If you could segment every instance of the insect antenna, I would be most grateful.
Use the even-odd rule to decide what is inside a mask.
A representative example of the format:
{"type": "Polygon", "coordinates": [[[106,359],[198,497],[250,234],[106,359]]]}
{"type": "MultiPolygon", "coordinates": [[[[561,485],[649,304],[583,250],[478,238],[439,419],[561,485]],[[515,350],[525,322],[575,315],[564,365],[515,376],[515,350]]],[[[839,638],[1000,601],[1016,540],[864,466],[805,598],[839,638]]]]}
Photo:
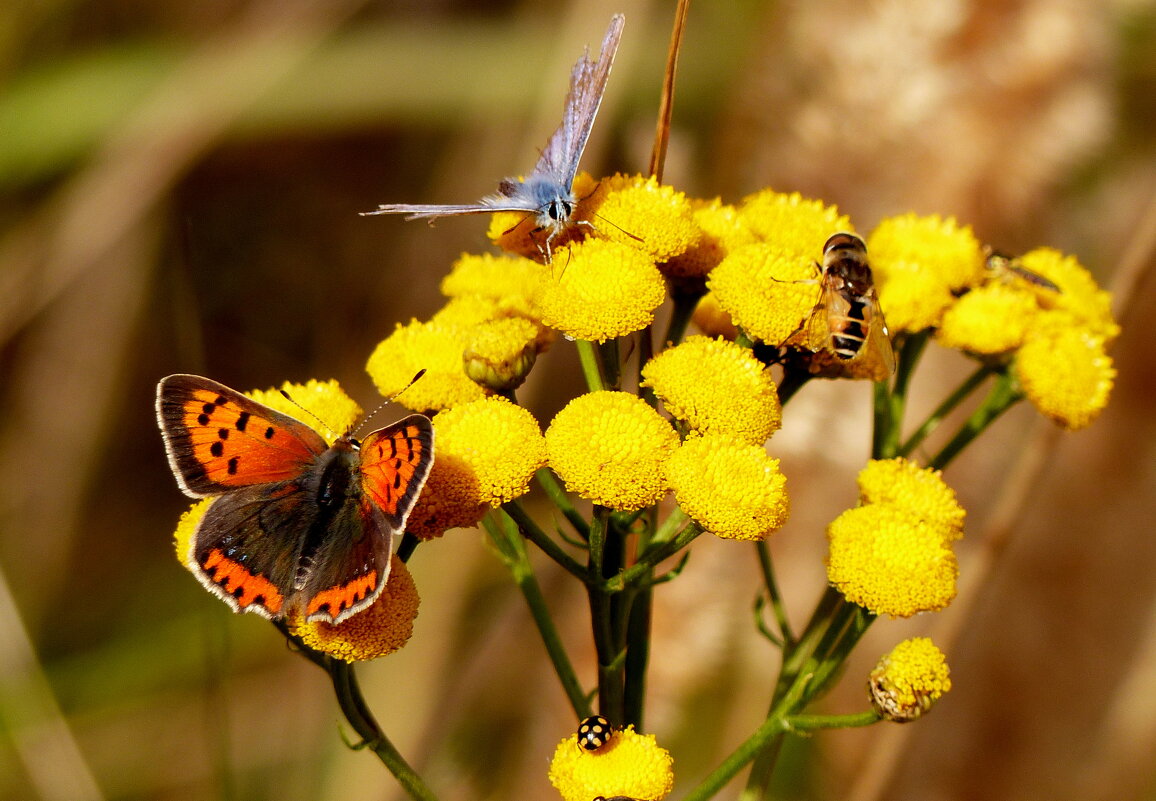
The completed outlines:
{"type": "Polygon", "coordinates": [[[283,389],[279,389],[280,394],[295,406],[306,414],[311,417],[325,429],[329,433],[327,438],[337,436],[337,432],[327,423],[316,414],[295,400],[287,390],[283,389]]]}
{"type": "Polygon", "coordinates": [[[382,402],[363,418],[356,428],[351,433],[351,435],[355,434],[367,425],[367,423],[383,409],[387,406],[392,403],[402,394],[415,384],[427,372],[424,367],[416,373],[406,386],[382,402]]]}

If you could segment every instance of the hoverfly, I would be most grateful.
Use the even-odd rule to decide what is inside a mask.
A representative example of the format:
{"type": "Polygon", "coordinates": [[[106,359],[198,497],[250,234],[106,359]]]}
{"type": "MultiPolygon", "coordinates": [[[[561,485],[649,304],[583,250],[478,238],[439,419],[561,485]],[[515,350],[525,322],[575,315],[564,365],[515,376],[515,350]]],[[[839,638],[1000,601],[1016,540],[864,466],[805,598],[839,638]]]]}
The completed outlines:
{"type": "Polygon", "coordinates": [[[988,247],[985,261],[985,266],[990,275],[1006,279],[1012,275],[1020,278],[1036,287],[1048,290],[1057,293],[1061,293],[1060,287],[1050,280],[1039,274],[1022,266],[1019,259],[988,247]]]}
{"type": "Polygon", "coordinates": [[[889,379],[895,368],[895,359],[887,328],[879,304],[865,245],[861,238],[851,233],[841,232],[831,236],[824,244],[820,279],[821,295],[804,326],[804,346],[814,354],[808,361],[808,369],[815,374],[830,377],[862,378],[878,381],[889,379]]]}

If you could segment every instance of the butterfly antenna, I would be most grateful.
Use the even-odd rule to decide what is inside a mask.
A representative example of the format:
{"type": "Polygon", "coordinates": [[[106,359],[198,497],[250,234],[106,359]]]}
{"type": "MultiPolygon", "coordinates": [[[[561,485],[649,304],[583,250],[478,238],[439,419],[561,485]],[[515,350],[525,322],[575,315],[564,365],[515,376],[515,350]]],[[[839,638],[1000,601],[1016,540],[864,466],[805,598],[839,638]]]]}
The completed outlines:
{"type": "Polygon", "coordinates": [[[287,390],[283,389],[279,389],[280,394],[295,406],[306,414],[314,419],[318,423],[328,432],[330,436],[336,436],[337,432],[316,414],[295,400],[287,390]]]}
{"type": "Polygon", "coordinates": [[[350,433],[355,434],[363,428],[374,417],[383,409],[387,406],[392,403],[402,394],[415,384],[427,372],[424,368],[417,372],[411,380],[402,389],[386,399],[365,416],[354,431],[350,433]]]}

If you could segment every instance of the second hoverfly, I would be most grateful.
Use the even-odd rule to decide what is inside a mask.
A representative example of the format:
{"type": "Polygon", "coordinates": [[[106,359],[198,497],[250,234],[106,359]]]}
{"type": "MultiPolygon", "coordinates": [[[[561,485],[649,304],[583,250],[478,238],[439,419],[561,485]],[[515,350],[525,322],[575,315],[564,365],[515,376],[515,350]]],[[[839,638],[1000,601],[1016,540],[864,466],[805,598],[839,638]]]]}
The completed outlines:
{"type": "Polygon", "coordinates": [[[821,291],[820,297],[803,328],[802,344],[811,354],[806,358],[807,368],[811,373],[827,377],[842,377],[882,381],[890,377],[895,369],[895,357],[884,318],[880,308],[865,245],[861,237],[842,231],[831,236],[824,244],[820,279],[821,291]]]}

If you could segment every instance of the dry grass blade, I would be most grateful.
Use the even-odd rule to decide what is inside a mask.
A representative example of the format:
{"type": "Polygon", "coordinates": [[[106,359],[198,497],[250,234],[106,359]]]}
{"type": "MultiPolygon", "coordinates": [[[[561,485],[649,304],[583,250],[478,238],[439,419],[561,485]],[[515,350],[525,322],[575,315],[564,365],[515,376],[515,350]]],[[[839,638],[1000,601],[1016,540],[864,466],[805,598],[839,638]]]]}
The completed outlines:
{"type": "Polygon", "coordinates": [[[669,138],[677,66],[690,0],[679,0],[674,22],[665,70],[654,144],[649,166],[649,173],[661,183],[663,174],[669,138]]]}

